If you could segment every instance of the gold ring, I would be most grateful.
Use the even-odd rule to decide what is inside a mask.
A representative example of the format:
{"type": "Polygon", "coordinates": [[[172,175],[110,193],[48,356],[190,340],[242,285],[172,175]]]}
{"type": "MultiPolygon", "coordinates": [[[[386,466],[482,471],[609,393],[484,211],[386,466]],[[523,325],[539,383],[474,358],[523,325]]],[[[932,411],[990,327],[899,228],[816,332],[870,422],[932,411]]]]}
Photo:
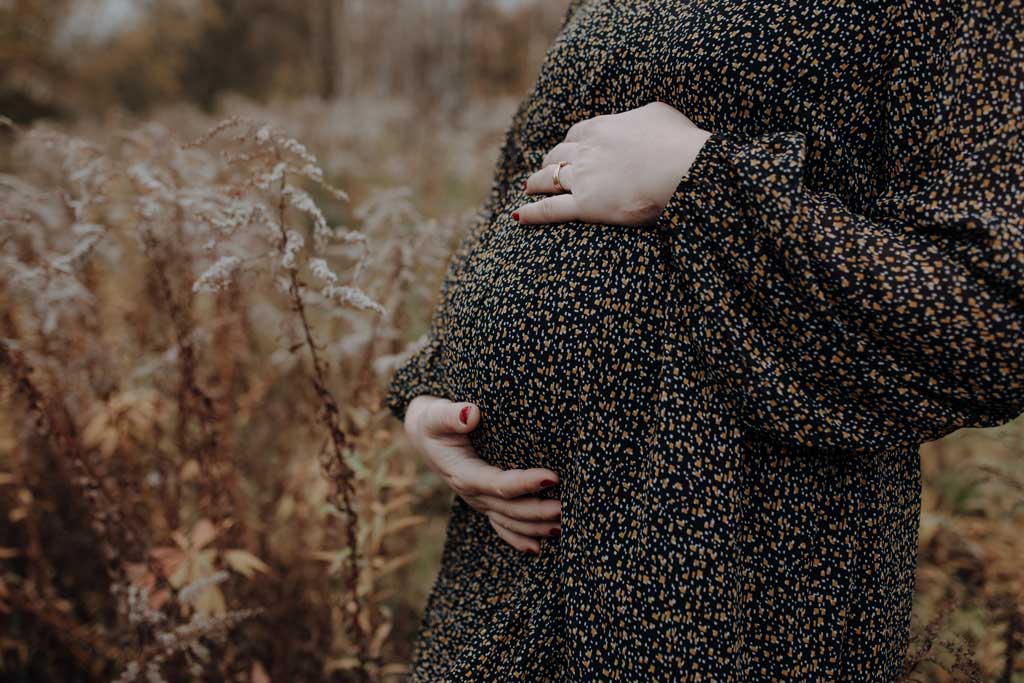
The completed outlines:
{"type": "Polygon", "coordinates": [[[566,191],[564,187],[561,185],[559,176],[561,168],[569,163],[565,161],[560,161],[554,170],[553,178],[553,182],[555,189],[561,192],[566,191]]]}

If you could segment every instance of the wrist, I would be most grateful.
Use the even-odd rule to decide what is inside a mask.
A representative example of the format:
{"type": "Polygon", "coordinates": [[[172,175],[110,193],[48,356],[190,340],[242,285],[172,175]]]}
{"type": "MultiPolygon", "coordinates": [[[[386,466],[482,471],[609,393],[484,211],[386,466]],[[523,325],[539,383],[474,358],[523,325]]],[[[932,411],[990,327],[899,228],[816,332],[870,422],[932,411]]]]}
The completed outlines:
{"type": "Polygon", "coordinates": [[[700,152],[713,133],[699,128],[688,128],[686,134],[682,136],[679,153],[681,170],[677,177],[678,181],[688,176],[692,167],[700,152]]]}

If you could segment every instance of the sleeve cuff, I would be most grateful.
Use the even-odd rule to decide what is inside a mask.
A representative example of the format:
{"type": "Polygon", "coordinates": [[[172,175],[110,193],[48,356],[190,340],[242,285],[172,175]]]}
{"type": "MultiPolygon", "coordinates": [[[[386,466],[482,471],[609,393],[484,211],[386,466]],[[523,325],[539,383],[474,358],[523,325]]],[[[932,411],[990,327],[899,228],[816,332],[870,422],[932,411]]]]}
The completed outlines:
{"type": "Polygon", "coordinates": [[[656,222],[656,228],[666,234],[678,232],[680,222],[684,217],[683,212],[679,210],[682,204],[695,188],[709,182],[715,161],[721,159],[726,145],[726,136],[720,133],[712,133],[698,152],[686,175],[679,182],[669,202],[663,210],[656,222]]]}
{"type": "Polygon", "coordinates": [[[390,411],[400,422],[404,422],[409,403],[417,396],[422,395],[442,396],[446,394],[440,374],[436,364],[437,360],[434,356],[436,350],[435,346],[427,346],[396,369],[387,387],[386,404],[390,411]]]}

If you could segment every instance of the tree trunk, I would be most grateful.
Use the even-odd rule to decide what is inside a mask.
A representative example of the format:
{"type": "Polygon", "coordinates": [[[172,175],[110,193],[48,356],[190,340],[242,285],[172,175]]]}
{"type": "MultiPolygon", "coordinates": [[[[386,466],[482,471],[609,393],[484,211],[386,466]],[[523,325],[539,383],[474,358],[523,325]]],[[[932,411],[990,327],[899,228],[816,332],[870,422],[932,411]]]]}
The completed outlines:
{"type": "Polygon", "coordinates": [[[322,99],[327,100],[333,99],[337,94],[339,77],[337,39],[337,15],[340,10],[341,0],[319,0],[319,18],[322,34],[321,40],[320,69],[321,83],[320,92],[322,99]]]}

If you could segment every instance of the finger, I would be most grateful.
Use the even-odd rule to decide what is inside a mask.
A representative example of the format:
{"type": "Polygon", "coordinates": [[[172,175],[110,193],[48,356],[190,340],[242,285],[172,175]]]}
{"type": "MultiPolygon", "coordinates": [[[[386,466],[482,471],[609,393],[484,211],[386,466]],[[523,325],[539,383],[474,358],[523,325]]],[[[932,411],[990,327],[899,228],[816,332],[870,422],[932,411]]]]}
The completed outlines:
{"type": "Polygon", "coordinates": [[[485,495],[474,496],[472,506],[485,512],[492,511],[498,512],[507,517],[524,522],[559,522],[561,517],[561,503],[558,499],[527,498],[511,500],[485,495]]]}
{"type": "Polygon", "coordinates": [[[424,432],[431,436],[437,436],[452,433],[464,434],[471,431],[477,426],[480,416],[479,408],[475,404],[464,402],[455,402],[444,399],[436,401],[429,405],[424,413],[424,432]]]}
{"type": "Polygon", "coordinates": [[[497,524],[491,519],[491,525],[503,540],[517,550],[535,555],[539,555],[540,551],[540,544],[535,540],[509,530],[497,524]]]}
{"type": "Polygon", "coordinates": [[[552,470],[544,468],[499,470],[489,487],[483,487],[482,493],[509,500],[519,498],[542,490],[554,486],[558,483],[558,475],[552,470]]]}
{"type": "Polygon", "coordinates": [[[559,172],[559,179],[562,189],[558,189],[554,183],[554,172],[559,164],[555,163],[544,167],[530,176],[527,180],[526,190],[527,194],[540,193],[546,193],[550,194],[571,191],[573,185],[574,171],[572,164],[564,165],[559,172]]]}
{"type": "Polygon", "coordinates": [[[541,468],[504,470],[489,464],[482,459],[466,452],[459,446],[452,458],[438,459],[438,466],[448,485],[461,495],[468,496],[485,495],[508,500],[515,499],[554,486],[558,483],[558,477],[551,469],[541,468]]]}
{"type": "Polygon", "coordinates": [[[578,149],[578,143],[570,142],[563,142],[558,144],[554,147],[546,154],[541,163],[542,167],[553,165],[561,161],[572,163],[576,160],[576,156],[578,149]]]}
{"type": "Polygon", "coordinates": [[[549,469],[543,468],[505,470],[495,467],[478,457],[467,452],[459,445],[449,458],[444,459],[441,464],[444,476],[457,483],[462,495],[484,495],[511,500],[544,490],[558,484],[558,475],[549,469]]]}
{"type": "Polygon", "coordinates": [[[532,204],[525,205],[517,210],[518,220],[521,224],[531,224],[562,223],[579,219],[579,214],[575,196],[570,193],[552,195],[532,204]]]}
{"type": "Polygon", "coordinates": [[[499,512],[493,510],[486,513],[491,521],[511,531],[527,537],[539,538],[556,537],[561,536],[561,531],[560,524],[554,523],[548,523],[526,522],[509,517],[499,512]]]}

